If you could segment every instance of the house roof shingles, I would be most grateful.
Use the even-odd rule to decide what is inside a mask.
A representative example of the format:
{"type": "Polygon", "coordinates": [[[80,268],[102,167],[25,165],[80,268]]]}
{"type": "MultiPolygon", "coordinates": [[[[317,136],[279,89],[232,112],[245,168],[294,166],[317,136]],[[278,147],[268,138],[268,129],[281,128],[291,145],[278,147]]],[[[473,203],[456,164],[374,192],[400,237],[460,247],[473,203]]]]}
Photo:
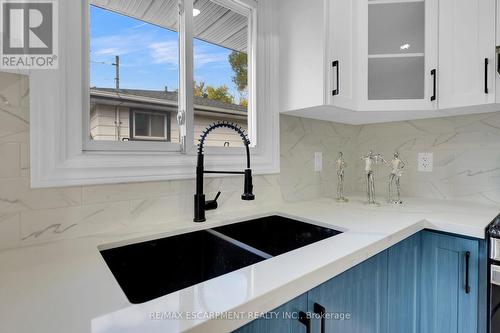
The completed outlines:
{"type": "MultiPolygon", "coordinates": [[[[136,97],[142,97],[168,101],[177,102],[178,100],[178,93],[170,91],[147,90],[133,89],[119,89],[119,90],[112,88],[98,88],[95,87],[91,88],[91,95],[93,91],[99,92],[114,93],[119,94],[119,98],[126,99],[127,94],[128,95],[136,97]]],[[[194,97],[194,103],[196,107],[201,106],[218,108],[223,109],[230,111],[247,112],[247,108],[236,104],[226,103],[201,97],[194,97]]]]}

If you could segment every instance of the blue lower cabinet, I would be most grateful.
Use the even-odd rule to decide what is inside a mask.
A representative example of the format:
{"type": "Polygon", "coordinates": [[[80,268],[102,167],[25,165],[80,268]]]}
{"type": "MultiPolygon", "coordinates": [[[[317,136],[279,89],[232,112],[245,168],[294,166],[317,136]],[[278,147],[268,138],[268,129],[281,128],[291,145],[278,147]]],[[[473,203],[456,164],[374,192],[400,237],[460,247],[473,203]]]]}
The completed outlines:
{"type": "Polygon", "coordinates": [[[387,311],[381,311],[384,315],[382,320],[387,322],[387,330],[383,332],[394,333],[416,333],[420,332],[419,323],[419,301],[418,296],[420,292],[420,279],[419,277],[421,261],[422,235],[418,233],[387,249],[388,257],[387,290],[387,311]]]}
{"type": "Polygon", "coordinates": [[[458,237],[427,231],[423,231],[412,236],[324,283],[273,311],[279,314],[272,319],[260,318],[235,331],[239,333],[308,333],[485,333],[485,327],[477,318],[486,318],[485,309],[478,306],[479,302],[486,302],[486,259],[485,241],[458,237]],[[296,317],[289,319],[283,313],[296,314],[301,311],[309,313],[310,331],[296,317]]]}
{"type": "Polygon", "coordinates": [[[423,232],[422,264],[421,277],[422,288],[421,293],[421,322],[422,332],[431,333],[478,333],[478,295],[479,285],[478,281],[479,265],[479,241],[430,232],[423,232]]]}
{"type": "Polygon", "coordinates": [[[319,318],[313,317],[312,324],[312,332],[361,332],[365,333],[374,332],[386,332],[381,316],[387,303],[387,254],[386,251],[373,257],[308,292],[308,311],[320,313],[319,309],[324,310],[326,314],[323,318],[324,324],[319,318]],[[325,325],[325,329],[321,330],[321,325],[325,325]]]}
{"type": "Polygon", "coordinates": [[[268,315],[253,321],[234,332],[241,333],[307,333],[305,325],[298,320],[298,315],[301,311],[304,312],[307,307],[307,295],[305,294],[296,298],[274,310],[269,312],[268,315]]]}

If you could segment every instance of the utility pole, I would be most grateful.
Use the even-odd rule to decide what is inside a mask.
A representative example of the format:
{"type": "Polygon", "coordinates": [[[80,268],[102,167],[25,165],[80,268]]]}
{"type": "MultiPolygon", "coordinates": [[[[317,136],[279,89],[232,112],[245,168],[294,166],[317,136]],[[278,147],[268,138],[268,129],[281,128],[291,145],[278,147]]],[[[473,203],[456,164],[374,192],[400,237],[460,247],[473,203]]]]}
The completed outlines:
{"type": "Polygon", "coordinates": [[[119,90],[120,88],[120,57],[117,55],[115,58],[115,63],[111,64],[116,67],[115,84],[116,82],[116,90],[119,90]]]}

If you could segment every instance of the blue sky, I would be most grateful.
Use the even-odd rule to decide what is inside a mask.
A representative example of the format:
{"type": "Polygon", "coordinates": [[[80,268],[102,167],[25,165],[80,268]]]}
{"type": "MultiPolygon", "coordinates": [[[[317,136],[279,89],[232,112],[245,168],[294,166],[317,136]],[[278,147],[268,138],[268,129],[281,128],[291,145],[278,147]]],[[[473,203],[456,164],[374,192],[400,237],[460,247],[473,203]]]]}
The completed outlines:
{"type": "MultiPolygon", "coordinates": [[[[156,90],[164,90],[166,85],[170,91],[178,88],[178,50],[177,33],[125,16],[92,6],[90,6],[90,35],[91,87],[114,87],[115,67],[111,65],[115,59],[115,55],[119,55],[121,66],[120,74],[121,78],[120,88],[156,90]]],[[[238,100],[238,93],[232,80],[233,72],[228,61],[228,56],[231,50],[195,39],[194,44],[195,80],[204,82],[208,85],[216,86],[225,85],[229,87],[232,94],[238,100]]]]}

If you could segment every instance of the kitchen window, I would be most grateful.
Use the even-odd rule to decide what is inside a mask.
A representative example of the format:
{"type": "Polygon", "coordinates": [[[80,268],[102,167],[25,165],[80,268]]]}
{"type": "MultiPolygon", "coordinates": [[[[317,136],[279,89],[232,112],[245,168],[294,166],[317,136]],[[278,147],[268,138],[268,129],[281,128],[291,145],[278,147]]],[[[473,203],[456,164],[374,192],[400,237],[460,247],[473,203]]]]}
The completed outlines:
{"type": "MultiPolygon", "coordinates": [[[[250,28],[253,24],[252,8],[233,1],[193,0],[193,16],[181,22],[176,1],[150,0],[105,1],[89,0],[89,74],[90,117],[88,121],[90,135],[86,141],[86,149],[91,150],[104,150],[142,149],[142,147],[133,148],[129,140],[165,141],[163,146],[151,145],[151,149],[174,151],[189,150],[188,144],[196,145],[203,130],[212,123],[218,121],[234,122],[249,134],[251,141],[255,142],[252,120],[255,116],[252,66],[250,62],[254,53],[250,28]],[[176,136],[169,140],[152,135],[136,135],[133,121],[127,123],[115,119],[125,112],[129,106],[147,107],[163,106],[179,113],[181,122],[175,120],[172,125],[176,136]],[[179,29],[186,29],[187,24],[191,25],[192,37],[184,46],[179,34],[179,29]],[[188,52],[192,61],[181,61],[181,47],[184,53],[188,52]],[[129,133],[130,139],[115,135],[116,132],[129,133]],[[187,94],[186,90],[191,88],[190,81],[193,82],[192,93],[187,94]],[[105,106],[115,103],[115,111],[105,106]],[[106,122],[106,118],[115,118],[110,122],[106,122]],[[182,122],[187,117],[193,121],[182,122]],[[178,103],[185,103],[180,109],[178,103]],[[106,141],[105,147],[100,141],[106,141]]],[[[222,147],[244,147],[238,134],[228,129],[218,129],[207,142],[205,146],[222,147]]]]}
{"type": "MultiPolygon", "coordinates": [[[[193,178],[197,141],[204,128],[216,121],[230,121],[245,129],[251,141],[252,167],[255,174],[279,172],[279,122],[277,99],[277,43],[275,39],[274,4],[249,0],[182,0],[178,1],[150,0],[81,0],[81,6],[59,0],[59,24],[68,29],[62,29],[59,70],[30,72],[31,158],[33,162],[32,183],[34,187],[57,186],[189,178],[193,178]],[[38,133],[52,133],[43,136],[38,133]]],[[[213,133],[207,142],[207,165],[213,164],[220,168],[240,170],[244,163],[242,145],[239,138],[222,129],[213,133]]]]}

